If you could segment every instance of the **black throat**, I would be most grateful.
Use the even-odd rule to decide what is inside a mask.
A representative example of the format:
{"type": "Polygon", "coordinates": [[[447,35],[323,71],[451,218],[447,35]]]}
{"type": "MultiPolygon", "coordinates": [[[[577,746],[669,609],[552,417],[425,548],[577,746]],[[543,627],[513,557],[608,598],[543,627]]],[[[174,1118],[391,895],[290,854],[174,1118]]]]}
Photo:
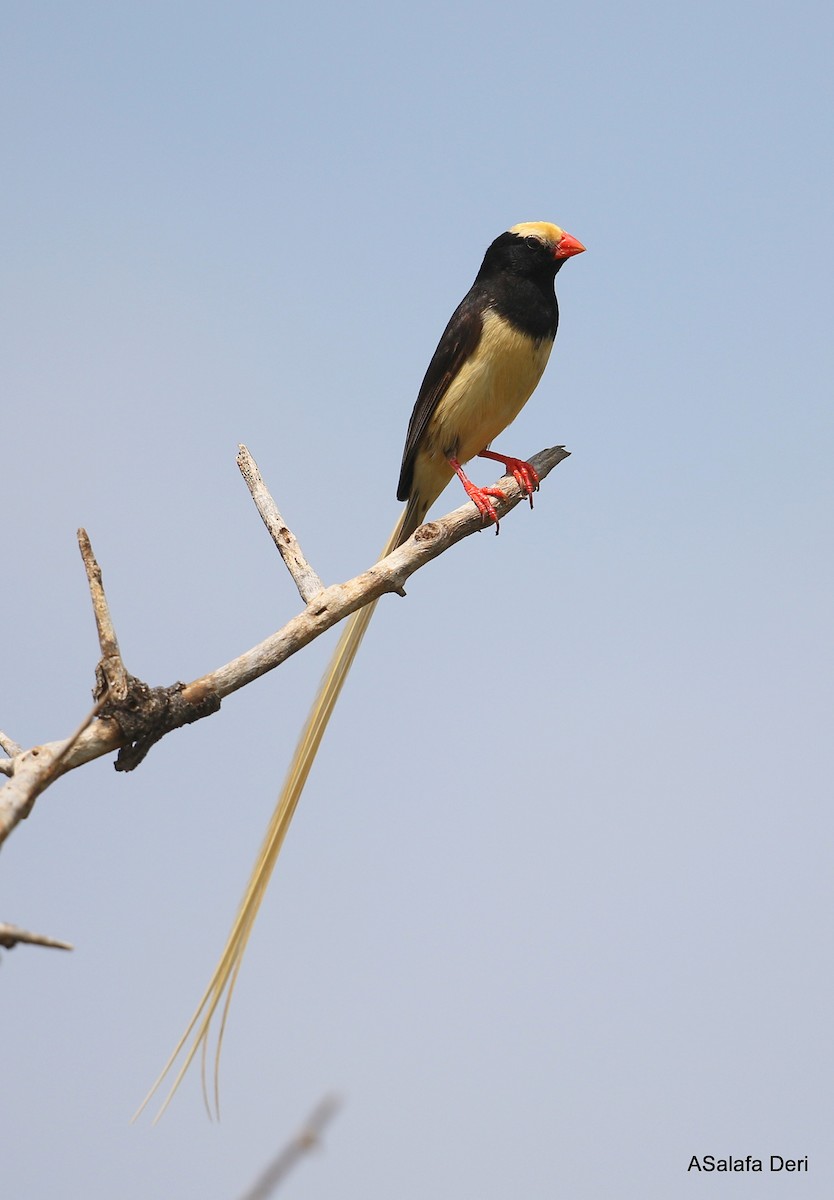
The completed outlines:
{"type": "Polygon", "coordinates": [[[511,234],[505,234],[490,246],[473,286],[494,311],[521,332],[537,340],[555,337],[558,324],[558,306],[555,294],[555,276],[563,261],[554,259],[546,247],[530,246],[526,241],[511,234]]]}
{"type": "Polygon", "coordinates": [[[537,280],[514,277],[504,277],[482,285],[482,291],[492,309],[519,331],[538,341],[555,338],[558,326],[559,313],[552,277],[546,285],[537,280]]]}

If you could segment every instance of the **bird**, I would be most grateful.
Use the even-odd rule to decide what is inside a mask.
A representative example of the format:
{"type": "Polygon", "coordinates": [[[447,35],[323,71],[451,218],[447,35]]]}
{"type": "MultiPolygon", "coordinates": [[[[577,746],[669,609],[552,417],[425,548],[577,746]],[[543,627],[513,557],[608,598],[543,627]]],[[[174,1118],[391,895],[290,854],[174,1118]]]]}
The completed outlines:
{"type": "MultiPolygon", "coordinates": [[[[501,462],[531,502],[539,481],[534,468],[526,461],[490,450],[491,442],[516,418],[538,384],[550,356],[558,325],[559,313],[554,278],[566,261],[586,249],[575,237],[550,222],[517,223],[490,243],[472,286],[450,318],[426,370],[408,425],[396,497],[406,505],[380,557],[402,545],[423,522],[429,509],[456,474],[482,515],[498,531],[500,520],[492,499],[504,497],[500,489],[476,486],[464,472],[464,464],[476,456],[501,462]]],[[[376,600],[349,616],[298,743],[263,842],[219,962],[187,1028],[135,1116],[142,1112],[185,1050],[184,1058],[155,1120],[163,1114],[199,1049],[202,1057],[204,1101],[211,1117],[205,1070],[210,1025],[219,1005],[223,1004],[214,1058],[214,1108],[219,1116],[219,1062],[229,1006],[255,919],[326,727],[375,608],[376,600]]]]}

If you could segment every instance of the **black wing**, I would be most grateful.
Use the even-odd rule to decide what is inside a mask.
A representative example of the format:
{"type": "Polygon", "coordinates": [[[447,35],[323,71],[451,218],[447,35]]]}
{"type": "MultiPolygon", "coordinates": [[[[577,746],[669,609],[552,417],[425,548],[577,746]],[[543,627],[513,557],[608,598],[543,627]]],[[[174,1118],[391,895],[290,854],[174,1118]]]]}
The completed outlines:
{"type": "Polygon", "coordinates": [[[473,287],[454,312],[440,340],[426,372],[409,422],[397,493],[398,501],[408,500],[411,492],[415,459],[429,422],[453,380],[479,344],[482,335],[484,297],[473,287]]]}

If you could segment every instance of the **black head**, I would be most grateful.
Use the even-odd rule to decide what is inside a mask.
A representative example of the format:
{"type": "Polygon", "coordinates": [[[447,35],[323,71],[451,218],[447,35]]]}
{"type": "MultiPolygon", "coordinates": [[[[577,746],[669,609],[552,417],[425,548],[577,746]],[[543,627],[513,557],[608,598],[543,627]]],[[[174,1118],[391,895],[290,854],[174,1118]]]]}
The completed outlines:
{"type": "Polygon", "coordinates": [[[483,279],[498,273],[509,273],[527,278],[546,280],[552,280],[567,258],[583,252],[585,248],[578,240],[557,226],[546,222],[529,222],[516,225],[496,239],[487,250],[478,278],[483,279]]]}

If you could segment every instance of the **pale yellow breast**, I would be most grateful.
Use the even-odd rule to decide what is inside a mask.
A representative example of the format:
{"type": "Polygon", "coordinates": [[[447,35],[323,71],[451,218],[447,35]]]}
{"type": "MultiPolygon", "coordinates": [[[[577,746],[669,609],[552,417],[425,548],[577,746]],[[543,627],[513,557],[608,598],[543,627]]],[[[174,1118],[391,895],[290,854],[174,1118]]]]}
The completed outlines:
{"type": "Polygon", "coordinates": [[[486,448],[517,416],[539,382],[550,354],[553,341],[545,339],[537,344],[528,336],[521,334],[490,310],[484,316],[482,337],[477,351],[465,365],[447,391],[429,425],[429,438],[436,448],[445,454],[456,446],[456,455],[463,463],[486,448]]]}
{"type": "Polygon", "coordinates": [[[539,382],[552,349],[552,340],[547,338],[538,343],[518,332],[493,312],[484,313],[482,337],[477,350],[452,383],[431,419],[416,457],[413,489],[429,504],[439,495],[453,474],[446,457],[451,453],[464,463],[486,448],[517,416],[539,382]]]}

